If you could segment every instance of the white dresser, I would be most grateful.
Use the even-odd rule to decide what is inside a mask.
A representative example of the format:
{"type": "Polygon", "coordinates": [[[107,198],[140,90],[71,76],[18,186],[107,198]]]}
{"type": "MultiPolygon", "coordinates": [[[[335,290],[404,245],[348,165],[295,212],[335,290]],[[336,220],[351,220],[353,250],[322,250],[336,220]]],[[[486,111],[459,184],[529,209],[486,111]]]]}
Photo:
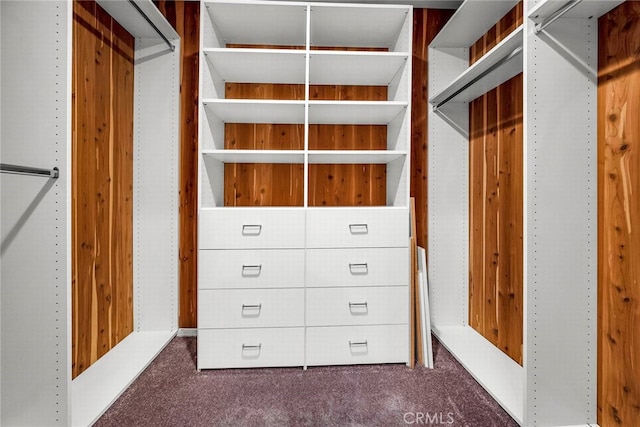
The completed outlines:
{"type": "Polygon", "coordinates": [[[408,6],[280,2],[248,2],[202,1],[201,17],[200,142],[198,293],[198,369],[409,362],[409,192],[412,7],[408,6]]]}

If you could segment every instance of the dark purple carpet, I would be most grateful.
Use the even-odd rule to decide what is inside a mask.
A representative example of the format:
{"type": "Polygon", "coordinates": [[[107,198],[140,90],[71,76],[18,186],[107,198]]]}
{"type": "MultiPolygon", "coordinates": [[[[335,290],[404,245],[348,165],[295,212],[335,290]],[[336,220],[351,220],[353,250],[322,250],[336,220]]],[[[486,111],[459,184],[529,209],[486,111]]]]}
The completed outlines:
{"type": "Polygon", "coordinates": [[[419,367],[412,371],[404,365],[383,365],[312,367],[305,371],[300,368],[287,368],[196,371],[196,338],[175,338],[140,377],[132,384],[95,425],[99,427],[114,426],[327,426],[373,426],[440,425],[479,427],[517,426],[516,422],[494,401],[438,342],[434,340],[435,370],[419,367]]]}

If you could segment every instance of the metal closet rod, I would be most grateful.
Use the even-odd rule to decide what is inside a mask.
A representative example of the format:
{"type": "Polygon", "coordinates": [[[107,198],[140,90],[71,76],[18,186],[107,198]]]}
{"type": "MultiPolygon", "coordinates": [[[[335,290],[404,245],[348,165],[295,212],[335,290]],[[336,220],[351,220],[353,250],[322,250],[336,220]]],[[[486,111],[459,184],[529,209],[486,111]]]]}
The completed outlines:
{"type": "Polygon", "coordinates": [[[5,173],[27,175],[44,176],[55,179],[59,178],[59,171],[57,167],[55,167],[52,169],[48,169],[38,168],[23,166],[1,163],[0,166],[0,172],[5,173]]]}
{"type": "Polygon", "coordinates": [[[134,0],[128,0],[129,2],[138,12],[149,24],[158,34],[165,42],[169,47],[172,52],[175,51],[175,45],[172,44],[168,39],[158,28],[150,19],[140,8],[135,2],[134,0]]]}
{"type": "Polygon", "coordinates": [[[440,107],[447,103],[461,93],[473,85],[480,80],[488,75],[501,66],[505,63],[509,61],[516,56],[523,50],[523,46],[517,46],[514,50],[491,66],[486,70],[467,83],[462,87],[446,98],[444,100],[433,106],[433,112],[437,111],[440,107]]]}
{"type": "Polygon", "coordinates": [[[564,5],[553,14],[541,23],[535,24],[534,31],[536,35],[545,29],[545,28],[554,22],[565,14],[580,3],[583,0],[571,0],[564,5]]]}

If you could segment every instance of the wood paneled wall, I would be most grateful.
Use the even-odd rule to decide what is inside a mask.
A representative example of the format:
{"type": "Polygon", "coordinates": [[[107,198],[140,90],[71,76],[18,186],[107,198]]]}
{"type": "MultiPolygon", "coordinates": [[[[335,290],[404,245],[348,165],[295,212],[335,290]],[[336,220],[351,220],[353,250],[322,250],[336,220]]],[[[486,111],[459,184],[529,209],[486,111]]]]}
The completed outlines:
{"type": "Polygon", "coordinates": [[[133,125],[134,39],[114,20],[92,1],[74,1],[73,33],[72,98],[72,362],[72,377],[76,377],[133,331],[133,125]]]}
{"type": "MultiPolygon", "coordinates": [[[[469,288],[469,324],[491,342],[517,362],[522,364],[523,322],[523,87],[523,74],[519,75],[473,101],[469,104],[470,124],[470,265],[469,288]]],[[[522,1],[473,45],[470,51],[470,63],[473,63],[521,24],[523,17],[522,1]]]]}
{"type": "Polygon", "coordinates": [[[640,85],[640,1],[627,1],[599,19],[599,64],[598,97],[599,256],[598,401],[598,425],[603,426],[640,426],[640,194],[640,85]]]}

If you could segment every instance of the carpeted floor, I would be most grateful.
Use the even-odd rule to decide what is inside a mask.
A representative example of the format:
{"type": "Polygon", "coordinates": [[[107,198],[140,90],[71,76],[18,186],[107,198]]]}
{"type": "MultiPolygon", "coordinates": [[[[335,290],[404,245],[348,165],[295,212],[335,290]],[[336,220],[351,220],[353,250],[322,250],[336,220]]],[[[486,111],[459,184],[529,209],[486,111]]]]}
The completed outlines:
{"type": "Polygon", "coordinates": [[[478,427],[518,426],[516,422],[494,401],[438,342],[434,340],[435,370],[420,367],[412,370],[403,365],[382,365],[311,367],[305,371],[300,368],[292,368],[212,370],[196,372],[196,338],[175,338],[148,368],[96,423],[96,427],[119,426],[320,426],[371,426],[442,425],[478,427]]]}

